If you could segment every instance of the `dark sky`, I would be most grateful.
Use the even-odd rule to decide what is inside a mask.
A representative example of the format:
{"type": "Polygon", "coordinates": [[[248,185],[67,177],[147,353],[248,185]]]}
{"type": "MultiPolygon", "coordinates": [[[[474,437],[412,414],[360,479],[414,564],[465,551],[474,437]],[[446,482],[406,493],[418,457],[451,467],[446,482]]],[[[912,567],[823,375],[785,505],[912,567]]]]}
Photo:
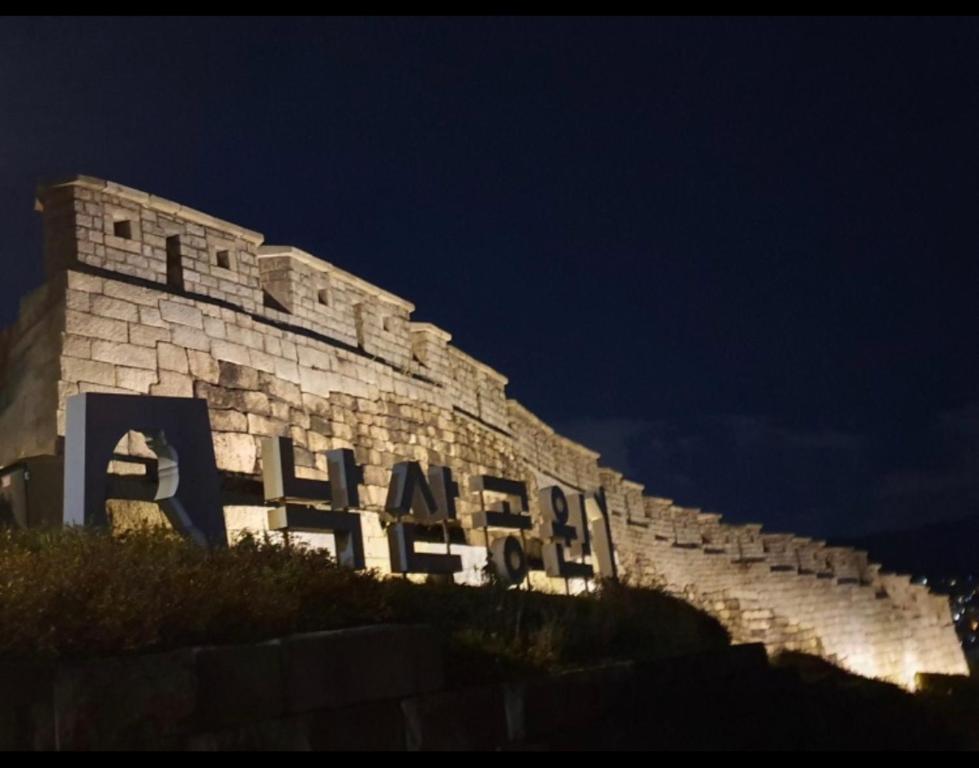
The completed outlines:
{"type": "Polygon", "coordinates": [[[299,246],[417,303],[416,317],[452,331],[459,347],[510,376],[509,394],[661,495],[778,529],[824,535],[903,527],[973,514],[979,503],[979,391],[975,295],[979,281],[979,22],[964,20],[144,20],[0,20],[0,251],[4,324],[15,318],[17,298],[41,281],[39,222],[30,210],[37,181],[75,172],[111,178],[264,232],[269,242],[299,246]]]}

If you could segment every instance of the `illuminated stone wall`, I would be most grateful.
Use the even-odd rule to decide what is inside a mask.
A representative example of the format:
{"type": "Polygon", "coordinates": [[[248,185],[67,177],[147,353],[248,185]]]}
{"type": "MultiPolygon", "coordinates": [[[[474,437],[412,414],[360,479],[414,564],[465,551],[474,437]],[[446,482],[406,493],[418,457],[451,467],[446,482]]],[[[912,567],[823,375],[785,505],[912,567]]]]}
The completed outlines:
{"type": "MultiPolygon", "coordinates": [[[[910,684],[916,671],[964,673],[966,668],[945,600],[901,576],[884,575],[861,553],[787,535],[767,535],[757,526],[727,526],[716,516],[643,495],[643,487],[598,464],[599,455],[559,435],[505,393],[506,378],[451,345],[448,332],[411,319],[414,307],[408,302],[295,248],[264,245],[262,235],[141,192],[85,176],[40,190],[48,283],[25,301],[19,323],[3,335],[4,380],[0,393],[0,463],[60,450],[66,397],[83,391],[197,397],[208,401],[218,466],[229,478],[258,479],[262,437],[289,436],[296,447],[297,474],[326,480],[325,450],[351,447],[366,470],[362,499],[367,566],[387,570],[388,552],[381,518],[391,466],[402,459],[450,466],[464,487],[458,505],[461,534],[452,549],[463,556],[466,569],[457,580],[475,582],[485,558],[483,531],[471,529],[470,517],[481,501],[464,486],[468,476],[491,474],[527,481],[537,522],[536,489],[557,483],[569,491],[605,486],[611,506],[613,539],[623,575],[634,582],[658,584],[720,617],[738,641],[762,640],[771,650],[796,649],[822,654],[855,671],[910,684]]],[[[229,534],[266,528],[266,509],[253,503],[225,507],[229,534]]],[[[120,453],[153,456],[132,432],[122,443],[120,453]]],[[[565,590],[568,584],[533,573],[535,588],[565,590]]],[[[116,461],[114,473],[144,472],[142,465],[116,461]]]]}

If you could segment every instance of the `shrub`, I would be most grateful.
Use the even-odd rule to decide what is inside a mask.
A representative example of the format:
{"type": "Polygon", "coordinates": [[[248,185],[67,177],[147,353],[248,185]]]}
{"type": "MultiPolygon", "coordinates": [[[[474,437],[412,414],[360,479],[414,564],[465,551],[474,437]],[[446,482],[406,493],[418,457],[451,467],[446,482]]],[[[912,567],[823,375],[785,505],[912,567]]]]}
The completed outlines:
{"type": "Polygon", "coordinates": [[[39,661],[159,650],[187,645],[249,642],[299,632],[390,622],[431,624],[440,630],[446,641],[451,674],[469,679],[546,670],[615,658],[648,658],[701,650],[728,643],[727,635],[718,623],[683,602],[655,591],[608,583],[589,596],[569,597],[489,586],[477,588],[443,584],[424,584],[338,568],[327,552],[250,537],[225,550],[205,551],[161,529],[139,528],[114,536],[79,528],[55,532],[0,531],[0,658],[39,661]]]}

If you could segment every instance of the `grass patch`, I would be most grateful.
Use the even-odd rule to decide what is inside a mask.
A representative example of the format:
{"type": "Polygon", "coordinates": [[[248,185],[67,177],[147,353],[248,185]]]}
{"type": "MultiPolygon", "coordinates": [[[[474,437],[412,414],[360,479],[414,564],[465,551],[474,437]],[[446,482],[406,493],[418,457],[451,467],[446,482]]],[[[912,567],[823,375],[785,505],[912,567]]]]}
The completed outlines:
{"type": "Polygon", "coordinates": [[[40,662],[155,651],[191,645],[251,642],[301,632],[383,623],[426,623],[438,628],[445,639],[450,677],[465,682],[560,669],[612,659],[651,659],[727,646],[728,634],[716,621],[682,601],[653,590],[608,583],[589,596],[570,597],[494,587],[462,587],[450,584],[419,584],[338,568],[326,552],[250,538],[226,550],[205,551],[166,531],[145,528],[114,536],[83,529],[48,532],[0,531],[0,660],[40,662]]]}

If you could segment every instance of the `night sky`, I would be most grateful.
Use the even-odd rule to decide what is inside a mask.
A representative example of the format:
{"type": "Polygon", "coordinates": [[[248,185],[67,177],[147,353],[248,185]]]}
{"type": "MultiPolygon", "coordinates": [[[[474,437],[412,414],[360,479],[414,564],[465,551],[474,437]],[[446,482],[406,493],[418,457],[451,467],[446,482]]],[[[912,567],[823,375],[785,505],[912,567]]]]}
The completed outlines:
{"type": "Polygon", "coordinates": [[[269,243],[297,245],[416,303],[415,317],[450,330],[457,346],[510,376],[509,394],[657,495],[777,529],[820,535],[849,535],[968,516],[979,510],[979,389],[975,297],[979,281],[979,23],[966,20],[135,20],[32,20],[0,19],[0,322],[11,323],[20,297],[42,281],[40,223],[31,206],[37,182],[77,172],[116,180],[263,232],[269,243]]]}

